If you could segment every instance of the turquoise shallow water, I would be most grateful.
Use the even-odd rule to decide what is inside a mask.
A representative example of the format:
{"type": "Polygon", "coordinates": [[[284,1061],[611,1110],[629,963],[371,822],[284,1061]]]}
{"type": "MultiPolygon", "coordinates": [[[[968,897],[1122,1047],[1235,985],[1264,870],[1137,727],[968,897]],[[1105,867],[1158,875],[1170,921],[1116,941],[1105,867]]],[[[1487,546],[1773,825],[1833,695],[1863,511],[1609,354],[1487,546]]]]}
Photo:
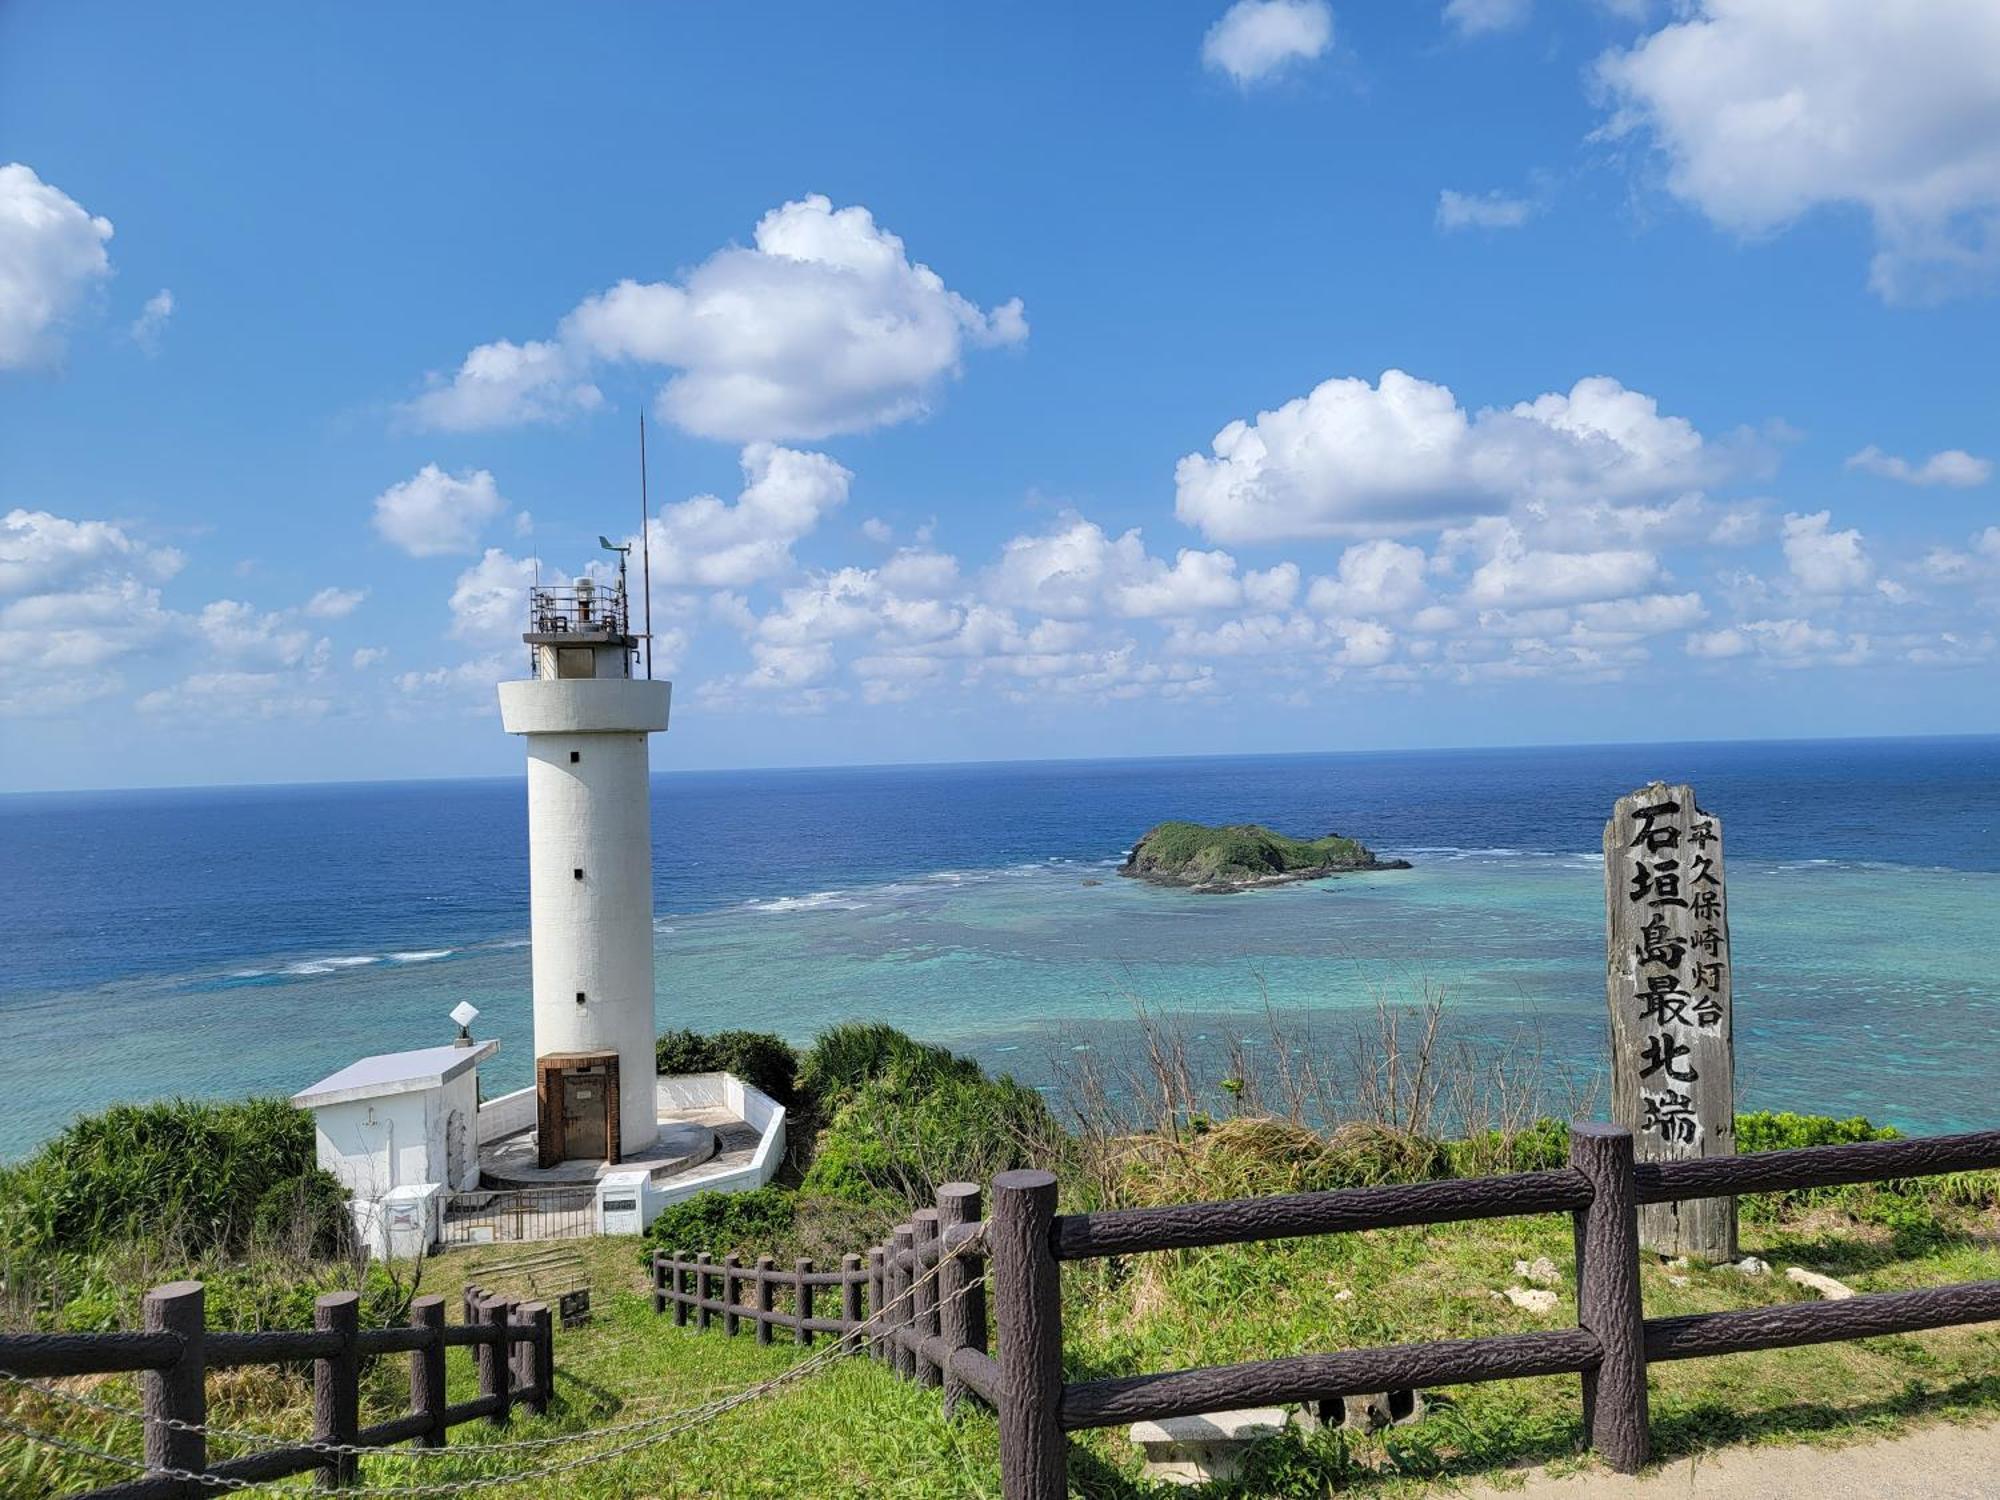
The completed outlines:
{"type": "MultiPolygon", "coordinates": [[[[1539,1039],[1565,1074],[1583,1084],[1603,1067],[1602,868],[1592,856],[1418,852],[1419,867],[1218,898],[1127,882],[1089,864],[1058,863],[975,871],[760,900],[660,920],[657,941],[661,1025],[770,1028],[802,1042],[834,1019],[883,1019],[1041,1083],[1073,1048],[1117,1046],[1139,1004],[1174,1015],[1196,1036],[1260,1032],[1266,1004],[1326,1026],[1437,990],[1446,996],[1454,1036],[1486,1043],[1539,1039]]],[[[1984,1126],[1993,1118],[1989,1040],[2000,1027],[2000,988],[1988,966],[2000,874],[1741,861],[1732,872],[1740,1094],[1746,1106],[1872,1114],[1923,1131],[1984,1126]]],[[[195,1093],[294,1088],[362,1053],[432,1039],[459,998],[482,1007],[479,1031],[503,1041],[486,1075],[494,1092],[529,1082],[528,953],[517,939],[346,967],[310,959],[202,987],[198,1006],[183,987],[133,982],[95,1000],[120,1026],[82,1030],[53,1074],[12,1049],[0,1061],[0,1089],[34,1091],[62,1114],[131,1094],[135,1071],[195,1093]]],[[[16,1024],[75,1008],[73,996],[11,1011],[16,1024]]]]}
{"type": "MultiPolygon", "coordinates": [[[[1462,752],[656,776],[653,795],[660,1025],[773,1029],[801,1043],[836,1019],[882,1019],[1043,1084],[1075,1048],[1129,1049],[1137,1004],[1177,1016],[1195,1037],[1261,1031],[1266,1002],[1332,1045],[1376,1004],[1443,992],[1460,1039],[1540,1044],[1560,1078],[1583,1082],[1604,1071],[1603,910],[1597,831],[1614,796],[1653,775],[1690,777],[1728,827],[1740,1097],[1747,1106],[1868,1114],[1918,1131],[2000,1125],[1990,1061],[2000,1006],[2000,741],[1964,740],[1462,752]],[[1109,868],[1138,831],[1173,815],[1352,833],[1416,867],[1220,898],[1119,880],[1109,868]]],[[[23,1153],[74,1115],[121,1099],[295,1090],[357,1057],[444,1040],[459,999],[482,1008],[476,1030],[503,1043],[485,1079],[492,1092],[530,1081],[525,832],[519,781],[0,798],[0,905],[12,918],[0,956],[0,1157],[23,1153]]]]}

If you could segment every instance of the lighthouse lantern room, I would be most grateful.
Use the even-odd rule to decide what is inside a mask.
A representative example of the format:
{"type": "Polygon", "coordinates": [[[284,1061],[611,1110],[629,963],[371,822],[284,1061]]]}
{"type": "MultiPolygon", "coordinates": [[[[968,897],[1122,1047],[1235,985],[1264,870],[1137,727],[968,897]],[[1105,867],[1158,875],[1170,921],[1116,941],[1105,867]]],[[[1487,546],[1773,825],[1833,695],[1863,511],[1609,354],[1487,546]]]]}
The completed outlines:
{"type": "Polygon", "coordinates": [[[538,1166],[549,1169],[564,1161],[618,1162],[653,1147],[660,1130],[656,1102],[654,986],[648,736],[668,728],[670,683],[632,676],[640,640],[631,630],[622,551],[615,581],[580,577],[567,587],[534,587],[529,602],[530,677],[498,686],[503,727],[526,740],[538,1166]]]}

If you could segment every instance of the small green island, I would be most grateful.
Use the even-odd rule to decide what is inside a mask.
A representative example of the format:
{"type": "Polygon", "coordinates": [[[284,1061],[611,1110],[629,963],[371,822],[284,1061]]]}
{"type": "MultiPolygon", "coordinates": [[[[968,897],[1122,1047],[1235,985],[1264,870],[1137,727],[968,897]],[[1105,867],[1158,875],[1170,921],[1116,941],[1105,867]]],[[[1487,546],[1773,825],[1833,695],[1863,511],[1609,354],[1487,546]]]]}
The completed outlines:
{"type": "Polygon", "coordinates": [[[1299,840],[1254,823],[1213,827],[1187,821],[1168,821],[1155,826],[1137,842],[1118,871],[1121,875],[1205,893],[1227,893],[1353,872],[1411,868],[1406,860],[1381,860],[1358,840],[1331,833],[1314,840],[1299,840]]]}

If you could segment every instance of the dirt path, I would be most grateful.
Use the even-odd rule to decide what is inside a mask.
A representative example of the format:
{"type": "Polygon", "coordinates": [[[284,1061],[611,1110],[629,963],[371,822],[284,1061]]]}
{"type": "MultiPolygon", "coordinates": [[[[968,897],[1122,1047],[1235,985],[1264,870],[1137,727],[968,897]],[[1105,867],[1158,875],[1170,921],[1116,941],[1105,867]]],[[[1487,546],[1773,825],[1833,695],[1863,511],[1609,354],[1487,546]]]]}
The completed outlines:
{"type": "Polygon", "coordinates": [[[1841,1447],[1749,1447],[1724,1450],[1695,1459],[1680,1460],[1636,1479],[1594,1472],[1557,1479],[1537,1470],[1527,1474],[1525,1488],[1478,1487],[1452,1492],[1466,1500],[1688,1500],[1996,1500],[2000,1495],[2000,1422],[1977,1425],[1938,1425],[1884,1440],[1841,1447]]]}

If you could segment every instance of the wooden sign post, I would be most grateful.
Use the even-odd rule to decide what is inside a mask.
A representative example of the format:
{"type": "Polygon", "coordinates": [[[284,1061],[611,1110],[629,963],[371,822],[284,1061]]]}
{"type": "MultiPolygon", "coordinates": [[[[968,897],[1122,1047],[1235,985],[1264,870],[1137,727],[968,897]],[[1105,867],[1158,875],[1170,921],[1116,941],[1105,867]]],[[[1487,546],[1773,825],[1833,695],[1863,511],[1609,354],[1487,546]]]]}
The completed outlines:
{"type": "MultiPolygon", "coordinates": [[[[1642,1161],[1735,1155],[1732,987],[1721,821],[1698,808],[1692,786],[1655,783],[1618,800],[1603,836],[1608,919],[1607,984],[1612,1039],[1614,1121],[1632,1131],[1642,1161]]],[[[1638,1214],[1641,1246],[1659,1253],[1714,1262],[1733,1261],[1737,1255],[1736,1201],[1725,1198],[1641,1206],[1638,1214]]]]}

